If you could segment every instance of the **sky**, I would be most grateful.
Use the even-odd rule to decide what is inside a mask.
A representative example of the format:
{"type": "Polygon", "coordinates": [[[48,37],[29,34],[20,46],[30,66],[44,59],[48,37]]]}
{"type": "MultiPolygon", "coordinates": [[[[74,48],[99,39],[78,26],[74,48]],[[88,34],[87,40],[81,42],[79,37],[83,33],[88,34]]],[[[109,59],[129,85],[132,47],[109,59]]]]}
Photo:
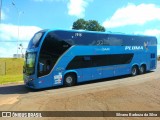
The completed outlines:
{"type": "Polygon", "coordinates": [[[100,0],[2,0],[0,28],[0,57],[11,57],[17,53],[25,53],[28,43],[34,34],[40,30],[45,29],[72,29],[73,22],[80,18],[87,20],[97,20],[101,25],[105,27],[106,32],[115,32],[129,34],[134,34],[153,35],[157,37],[158,41],[158,53],[160,56],[160,0],[100,0]],[[22,44],[23,47],[20,47],[19,44],[22,44]]]}

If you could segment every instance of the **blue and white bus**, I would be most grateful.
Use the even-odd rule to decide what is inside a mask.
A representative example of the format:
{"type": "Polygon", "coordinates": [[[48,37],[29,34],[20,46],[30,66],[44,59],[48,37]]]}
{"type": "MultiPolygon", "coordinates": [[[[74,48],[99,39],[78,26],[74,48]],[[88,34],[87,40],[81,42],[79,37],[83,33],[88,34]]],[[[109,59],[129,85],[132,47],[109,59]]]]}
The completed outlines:
{"type": "Polygon", "coordinates": [[[26,51],[24,67],[24,81],[26,86],[32,88],[37,89],[61,85],[70,86],[74,85],[78,83],[88,81],[95,80],[117,76],[130,74],[133,76],[144,73],[151,70],[156,69],[157,63],[157,38],[152,36],[136,35],[116,34],[112,33],[98,32],[83,31],[73,30],[43,30],[36,33],[30,41],[28,47],[26,51]]]}

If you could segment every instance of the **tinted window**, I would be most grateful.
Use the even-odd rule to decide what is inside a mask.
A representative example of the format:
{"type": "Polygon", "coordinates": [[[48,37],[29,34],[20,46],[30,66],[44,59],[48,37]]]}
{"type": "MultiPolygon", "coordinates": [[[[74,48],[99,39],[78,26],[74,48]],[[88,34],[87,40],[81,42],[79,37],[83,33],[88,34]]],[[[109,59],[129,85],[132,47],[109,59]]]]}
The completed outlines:
{"type": "Polygon", "coordinates": [[[62,39],[60,39],[56,37],[54,32],[50,32],[50,34],[49,32],[45,39],[43,43],[41,48],[41,52],[48,52],[50,54],[55,55],[59,55],[59,56],[63,54],[70,46],[69,44],[62,39]]]}
{"type": "Polygon", "coordinates": [[[68,65],[66,69],[73,69],[86,68],[93,67],[106,66],[113,65],[128,64],[130,63],[133,57],[133,54],[115,54],[113,55],[102,55],[86,56],[77,56],[71,60],[71,61],[68,65]]]}
{"type": "Polygon", "coordinates": [[[40,32],[36,33],[30,41],[28,45],[28,49],[34,48],[38,47],[42,37],[43,37],[44,32],[40,32]]]}
{"type": "Polygon", "coordinates": [[[103,55],[93,56],[93,61],[94,65],[92,66],[97,66],[95,67],[102,66],[113,65],[126,64],[130,63],[132,59],[133,55],[134,54],[115,54],[113,55],[103,55]]]}
{"type": "Polygon", "coordinates": [[[94,45],[96,44],[97,34],[89,33],[79,31],[77,32],[63,31],[55,31],[56,36],[60,39],[62,39],[71,45],[94,45]]]}
{"type": "Polygon", "coordinates": [[[76,57],[72,59],[72,60],[68,65],[66,69],[75,69],[82,68],[83,64],[83,57],[81,56],[76,56],[76,57]]]}
{"type": "Polygon", "coordinates": [[[75,44],[74,37],[74,32],[62,31],[54,31],[54,35],[57,39],[62,40],[69,44],[70,45],[74,45],[75,44]]]}
{"type": "Polygon", "coordinates": [[[85,68],[92,67],[92,61],[90,56],[77,56],[72,59],[72,60],[68,65],[66,69],[74,69],[85,68]]]}
{"type": "Polygon", "coordinates": [[[97,45],[102,45],[115,46],[121,46],[122,44],[123,39],[120,37],[116,35],[104,34],[99,34],[97,38],[97,45]]]}
{"type": "Polygon", "coordinates": [[[70,44],[69,44],[63,40],[56,37],[54,32],[50,32],[45,38],[40,51],[39,59],[39,63],[43,64],[44,65],[44,69],[43,72],[39,72],[38,76],[42,76],[47,74],[50,73],[50,72],[60,56],[70,47],[70,44]]]}
{"type": "Polygon", "coordinates": [[[137,36],[125,35],[115,34],[111,34],[103,33],[105,34],[100,33],[96,32],[98,33],[85,32],[81,31],[74,32],[76,31],[55,31],[55,36],[57,36],[57,38],[62,39],[68,43],[68,44],[73,45],[96,45],[101,46],[105,45],[112,46],[144,46],[145,44],[151,46],[156,45],[156,39],[155,37],[143,36],[137,36]]]}
{"type": "Polygon", "coordinates": [[[95,45],[96,43],[97,38],[97,34],[84,33],[80,33],[81,35],[80,36],[76,36],[75,41],[76,44],[79,45],[95,45]]]}
{"type": "Polygon", "coordinates": [[[115,43],[117,43],[117,45],[129,46],[143,46],[145,45],[150,46],[154,46],[156,45],[156,41],[157,41],[155,37],[151,37],[147,36],[149,37],[143,36],[136,36],[122,35],[109,35],[108,37],[110,38],[110,42],[113,44],[109,44],[111,45],[114,44],[112,45],[116,45],[115,43]]]}
{"type": "Polygon", "coordinates": [[[126,64],[130,63],[133,57],[133,54],[119,54],[115,55],[109,55],[109,59],[110,59],[109,65],[113,65],[126,64]]]}

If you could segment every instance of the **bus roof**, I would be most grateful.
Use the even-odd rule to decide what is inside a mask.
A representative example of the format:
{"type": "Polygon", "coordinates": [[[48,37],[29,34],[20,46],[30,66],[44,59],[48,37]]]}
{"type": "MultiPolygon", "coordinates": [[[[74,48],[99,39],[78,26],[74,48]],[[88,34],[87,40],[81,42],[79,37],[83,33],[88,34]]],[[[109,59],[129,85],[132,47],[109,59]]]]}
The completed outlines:
{"type": "Polygon", "coordinates": [[[98,31],[94,31],[80,30],[71,30],[57,29],[47,29],[43,30],[40,31],[46,32],[44,31],[48,32],[57,31],[70,32],[75,32],[88,33],[99,34],[103,34],[116,35],[120,35],[124,36],[122,35],[127,36],[132,36],[132,37],[136,36],[139,37],[137,36],[142,37],[155,37],[156,39],[156,36],[149,35],[137,34],[127,34],[119,32],[113,32],[109,31],[105,32],[98,31]]]}

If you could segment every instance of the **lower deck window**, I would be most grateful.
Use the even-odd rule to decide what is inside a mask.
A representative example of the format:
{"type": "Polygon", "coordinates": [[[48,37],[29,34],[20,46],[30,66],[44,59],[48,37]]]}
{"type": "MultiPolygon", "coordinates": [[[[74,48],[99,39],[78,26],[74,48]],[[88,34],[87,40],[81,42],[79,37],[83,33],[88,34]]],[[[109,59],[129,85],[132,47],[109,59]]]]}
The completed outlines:
{"type": "Polygon", "coordinates": [[[72,69],[86,68],[93,67],[106,66],[113,65],[128,64],[130,63],[133,57],[133,54],[114,54],[110,55],[100,55],[84,56],[77,56],[73,58],[66,68],[67,70],[72,69]]]}

